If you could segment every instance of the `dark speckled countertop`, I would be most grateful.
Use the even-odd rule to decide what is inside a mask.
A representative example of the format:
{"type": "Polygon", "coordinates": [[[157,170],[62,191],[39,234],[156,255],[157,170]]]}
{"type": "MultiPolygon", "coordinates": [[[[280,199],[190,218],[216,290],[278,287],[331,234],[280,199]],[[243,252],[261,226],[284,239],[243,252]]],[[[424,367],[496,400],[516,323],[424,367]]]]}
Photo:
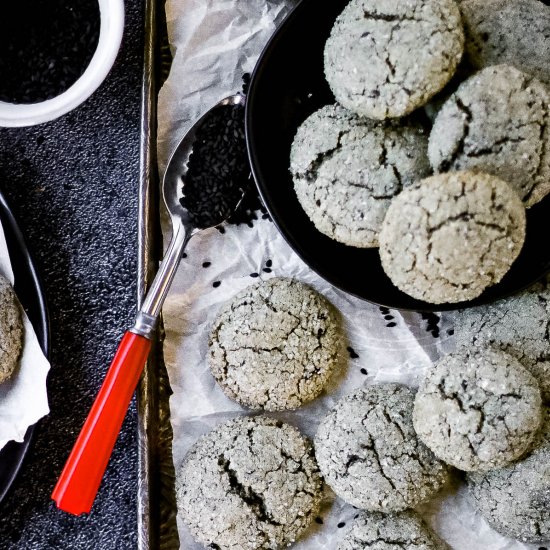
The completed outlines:
{"type": "Polygon", "coordinates": [[[0,129],[0,183],[25,235],[43,281],[51,317],[51,370],[48,381],[51,414],[39,423],[32,446],[14,486],[0,508],[0,549],[82,549],[111,550],[134,549],[137,545],[137,447],[135,402],[131,406],[92,512],[89,516],[72,517],[56,509],[50,494],[98,389],[124,329],[130,324],[136,307],[137,232],[140,101],[143,40],[143,4],[139,1],[126,1],[126,30],[122,50],[107,80],[85,104],[56,121],[31,128],[0,129]]]}

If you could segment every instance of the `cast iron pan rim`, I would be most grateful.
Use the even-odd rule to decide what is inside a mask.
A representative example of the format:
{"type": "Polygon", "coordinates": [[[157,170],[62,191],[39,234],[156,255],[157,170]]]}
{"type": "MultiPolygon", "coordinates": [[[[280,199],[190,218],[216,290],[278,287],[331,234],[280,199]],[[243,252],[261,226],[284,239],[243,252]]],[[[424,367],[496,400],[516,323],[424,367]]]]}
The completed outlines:
{"type": "Polygon", "coordinates": [[[252,173],[261,198],[275,225],[285,240],[304,262],[321,277],[344,292],[370,303],[400,311],[429,312],[453,311],[492,303],[523,291],[544,278],[545,273],[540,273],[538,277],[527,280],[521,285],[507,290],[496,297],[483,293],[478,297],[472,300],[455,303],[434,304],[417,300],[415,305],[397,307],[393,305],[367,298],[347,289],[337,274],[332,273],[327,275],[323,273],[315,256],[311,254],[310,250],[303,247],[301,241],[297,239],[284,218],[277,215],[269,187],[265,182],[269,179],[264,177],[254,138],[254,114],[258,83],[265,71],[266,62],[279,43],[283,39],[287,28],[295,17],[310,5],[310,0],[302,0],[299,4],[295,6],[272,36],[263,50],[257,62],[252,75],[247,96],[245,115],[245,132],[248,152],[252,173]]]}
{"type": "MultiPolygon", "coordinates": [[[[21,264],[28,276],[36,294],[37,300],[33,305],[36,309],[34,313],[28,313],[30,321],[34,328],[41,348],[45,355],[49,358],[50,344],[50,320],[42,284],[39,277],[31,255],[26,245],[25,239],[1,190],[0,191],[0,216],[6,237],[9,252],[11,257],[17,252],[18,256],[16,261],[12,260],[12,264],[21,264]]],[[[0,452],[0,460],[9,445],[13,451],[13,459],[12,469],[0,491],[0,505],[5,497],[19,472],[32,440],[36,424],[29,427],[21,443],[10,442],[0,452]]],[[[14,269],[14,287],[25,310],[29,309],[26,300],[26,296],[18,288],[18,277],[16,269],[14,269]]]]}

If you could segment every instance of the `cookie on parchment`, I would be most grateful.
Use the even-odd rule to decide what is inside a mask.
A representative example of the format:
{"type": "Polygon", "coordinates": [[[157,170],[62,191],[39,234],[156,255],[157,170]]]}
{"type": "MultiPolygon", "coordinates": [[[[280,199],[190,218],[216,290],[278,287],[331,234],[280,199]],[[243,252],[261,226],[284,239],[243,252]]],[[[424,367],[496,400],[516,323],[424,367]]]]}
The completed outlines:
{"type": "Polygon", "coordinates": [[[344,356],[342,352],[344,341],[340,315],[330,302],[308,285],[292,279],[276,277],[249,287],[239,293],[222,308],[212,328],[209,344],[209,362],[212,373],[226,395],[247,407],[254,409],[277,410],[294,409],[318,396],[324,388],[333,372],[340,364],[344,356]]]}
{"type": "Polygon", "coordinates": [[[485,471],[502,467],[521,457],[531,446],[541,422],[541,397],[537,381],[515,358],[500,350],[474,348],[461,350],[443,357],[428,371],[415,397],[413,420],[416,433],[438,458],[459,469],[466,471],[485,471]]]}
{"type": "Polygon", "coordinates": [[[411,508],[429,499],[441,488],[448,478],[447,466],[436,457],[420,440],[414,431],[412,417],[414,396],[410,389],[400,384],[386,383],[377,385],[361,387],[339,400],[335,407],[322,421],[315,437],[315,450],[318,463],[325,480],[339,497],[356,507],[371,511],[393,512],[411,508]]]}
{"type": "Polygon", "coordinates": [[[197,441],[189,452],[177,474],[176,483],[178,513],[197,540],[206,546],[223,550],[269,550],[289,546],[309,525],[318,511],[321,498],[322,482],[311,444],[295,427],[265,416],[239,417],[220,425],[197,441]]]}

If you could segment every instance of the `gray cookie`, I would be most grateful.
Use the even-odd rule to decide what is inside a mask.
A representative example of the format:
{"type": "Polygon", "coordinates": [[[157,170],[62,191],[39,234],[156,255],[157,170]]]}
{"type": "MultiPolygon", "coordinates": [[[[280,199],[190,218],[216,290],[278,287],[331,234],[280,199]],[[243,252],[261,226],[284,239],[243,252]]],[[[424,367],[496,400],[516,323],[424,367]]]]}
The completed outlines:
{"type": "Polygon", "coordinates": [[[447,480],[448,474],[447,468],[417,437],[412,423],[413,394],[407,387],[392,383],[360,388],[342,398],[320,424],[315,439],[315,450],[320,469],[326,481],[338,496],[354,506],[371,511],[391,512],[413,507],[433,496],[447,480]]]}
{"type": "Polygon", "coordinates": [[[459,5],[462,15],[466,39],[465,47],[467,58],[473,66],[480,68],[503,63],[512,65],[550,85],[550,8],[538,0],[461,0],[459,5]]]}
{"type": "Polygon", "coordinates": [[[550,279],[536,284],[529,289],[513,296],[485,305],[459,311],[456,316],[454,330],[458,347],[491,346],[503,350],[517,358],[531,373],[538,380],[543,400],[550,404],[550,279]]]}
{"type": "Polygon", "coordinates": [[[299,128],[292,146],[290,167],[298,200],[318,230],[331,238],[348,245],[362,248],[378,246],[378,233],[391,199],[399,193],[403,187],[429,174],[430,168],[427,153],[427,136],[421,127],[408,121],[401,124],[377,123],[357,116],[338,105],[325,106],[309,117],[299,128]]]}
{"type": "Polygon", "coordinates": [[[23,340],[23,325],[20,305],[12,286],[9,281],[0,275],[0,309],[1,313],[0,318],[0,383],[10,378],[16,368],[20,358],[23,340]]]}
{"type": "Polygon", "coordinates": [[[378,512],[362,512],[354,522],[349,532],[336,550],[445,550],[449,548],[422,520],[414,511],[408,510],[400,513],[385,514],[378,512]]]}
{"type": "Polygon", "coordinates": [[[546,408],[543,428],[539,434],[535,443],[535,449],[526,458],[501,469],[491,471],[484,474],[478,473],[468,475],[468,483],[471,497],[477,509],[494,529],[504,535],[526,542],[541,543],[550,541],[550,409],[546,408]]]}
{"type": "Polygon", "coordinates": [[[209,364],[214,377],[229,397],[250,408],[270,410],[294,409],[319,395],[327,383],[332,373],[343,359],[342,348],[344,341],[339,313],[325,298],[310,287],[298,281],[284,278],[273,278],[243,290],[224,306],[213,326],[210,338],[209,364]]]}
{"type": "Polygon", "coordinates": [[[425,103],[449,81],[459,63],[463,50],[464,39],[460,13],[454,0],[410,0],[406,2],[396,2],[392,0],[352,0],[337,19],[325,47],[324,57],[325,75],[337,101],[345,107],[361,115],[376,119],[404,116],[425,103]]]}
{"type": "Polygon", "coordinates": [[[416,432],[420,438],[441,460],[464,471],[485,471],[504,466],[519,458],[530,448],[541,422],[541,399],[538,383],[516,359],[500,350],[483,349],[472,349],[444,356],[427,373],[415,397],[413,420],[416,432]]]}
{"type": "Polygon", "coordinates": [[[197,441],[188,454],[177,475],[176,488],[179,514],[198,542],[222,550],[272,550],[290,545],[310,524],[320,505],[322,484],[311,443],[294,427],[264,416],[238,418],[220,425],[197,441]]]}
{"type": "Polygon", "coordinates": [[[437,115],[430,135],[429,156],[432,166],[437,173],[452,170],[475,169],[492,174],[506,181],[516,190],[527,207],[537,203],[550,192],[550,131],[548,125],[550,106],[550,93],[541,82],[507,64],[486,68],[462,83],[456,92],[445,103],[437,115]]]}
{"type": "Polygon", "coordinates": [[[484,289],[499,282],[519,254],[525,238],[525,210],[516,193],[502,180],[486,174],[464,171],[432,176],[405,190],[392,201],[380,231],[380,256],[384,270],[398,289],[417,299],[432,303],[454,303],[472,299],[480,295],[484,289]]]}

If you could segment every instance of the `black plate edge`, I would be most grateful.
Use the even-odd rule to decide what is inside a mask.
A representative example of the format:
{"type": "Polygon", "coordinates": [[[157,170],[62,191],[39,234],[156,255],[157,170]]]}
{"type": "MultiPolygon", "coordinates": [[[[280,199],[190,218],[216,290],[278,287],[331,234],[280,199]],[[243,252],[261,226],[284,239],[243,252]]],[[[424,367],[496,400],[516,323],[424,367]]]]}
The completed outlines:
{"type": "MultiPolygon", "coordinates": [[[[0,191],[0,218],[4,231],[14,274],[14,287],[20,301],[34,329],[41,348],[46,357],[49,358],[50,346],[50,320],[43,287],[25,239],[2,191],[0,191]],[[21,279],[28,279],[24,286],[30,283],[34,295],[32,298],[21,286],[21,279]]],[[[20,470],[31,443],[37,424],[29,427],[22,443],[11,441],[0,451],[0,461],[5,454],[9,453],[11,458],[11,470],[5,478],[3,485],[0,489],[0,505],[8,493],[20,470]]]]}

